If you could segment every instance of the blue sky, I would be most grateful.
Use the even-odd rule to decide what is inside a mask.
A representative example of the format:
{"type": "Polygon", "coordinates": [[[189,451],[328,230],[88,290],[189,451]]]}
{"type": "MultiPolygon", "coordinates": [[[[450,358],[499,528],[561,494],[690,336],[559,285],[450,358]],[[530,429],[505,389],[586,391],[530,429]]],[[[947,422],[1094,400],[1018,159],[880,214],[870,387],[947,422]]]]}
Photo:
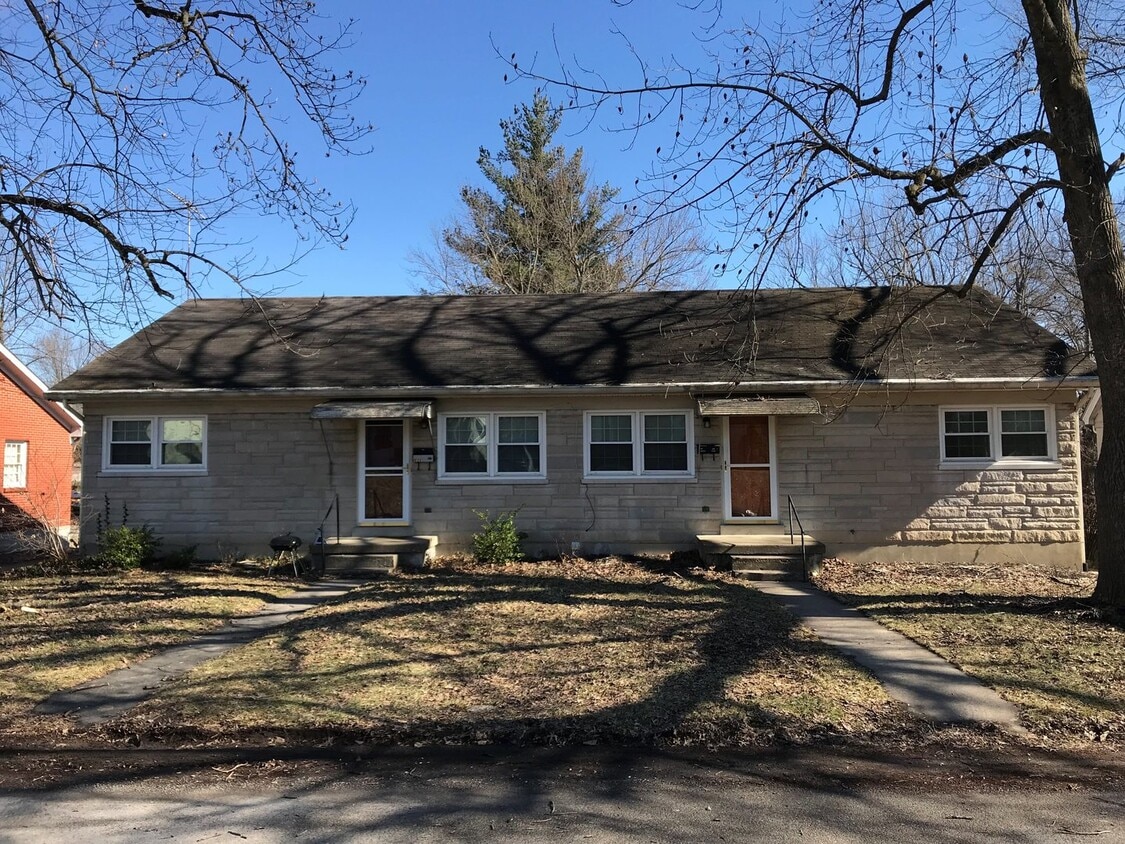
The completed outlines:
{"type": "MultiPolygon", "coordinates": [[[[409,253],[429,248],[433,235],[460,209],[459,188],[466,183],[486,185],[475,161],[481,144],[495,151],[501,144],[499,122],[532,97],[535,84],[523,79],[505,82],[506,57],[515,52],[522,67],[554,74],[560,65],[599,72],[611,85],[639,84],[641,73],[631,48],[654,65],[672,57],[685,67],[710,67],[700,27],[707,24],[709,0],[699,0],[703,11],[692,11],[695,0],[572,0],[562,3],[539,0],[413,0],[404,4],[363,0],[321,0],[319,12],[330,19],[355,18],[352,47],[331,62],[340,72],[351,69],[368,80],[367,89],[353,110],[359,122],[375,124],[369,155],[327,157],[312,128],[295,117],[284,127],[308,176],[325,185],[336,198],[354,205],[355,218],[344,249],[325,244],[304,257],[295,267],[249,282],[254,292],[304,296],[410,294],[419,284],[410,273],[409,253]]],[[[640,137],[608,131],[602,117],[587,124],[585,112],[567,114],[556,141],[571,149],[582,146],[595,181],[621,186],[623,200],[653,162],[659,136],[640,137]]],[[[214,238],[252,248],[257,263],[283,267],[302,246],[287,221],[249,215],[225,219],[214,238]]],[[[971,51],[988,50],[1013,34],[990,0],[959,1],[958,37],[971,51]]],[[[770,0],[759,4],[726,3],[727,18],[716,25],[716,32],[745,22],[763,31],[783,16],[794,27],[807,2],[770,0]]],[[[235,285],[217,280],[198,284],[202,296],[237,296],[235,285]]],[[[177,303],[152,298],[141,321],[156,317],[177,303]]],[[[104,331],[113,342],[131,332],[120,326],[104,331]]],[[[721,286],[735,286],[739,280],[733,272],[714,281],[721,286]]],[[[730,241],[722,230],[709,230],[709,242],[730,241]]]]}
{"type": "MultiPolygon", "coordinates": [[[[354,47],[334,62],[366,76],[369,85],[356,109],[357,117],[376,126],[368,156],[322,158],[310,137],[306,161],[318,162],[309,174],[326,184],[337,198],[353,203],[357,213],[344,250],[328,245],[304,257],[293,271],[268,279],[289,295],[405,294],[416,291],[407,261],[410,251],[428,247],[432,234],[458,210],[460,185],[485,182],[475,162],[481,144],[495,151],[502,144],[498,122],[533,95],[534,85],[526,81],[504,82],[507,67],[495,52],[516,53],[523,66],[537,60],[544,70],[558,68],[555,44],[566,62],[597,68],[613,79],[635,77],[638,68],[618,30],[625,33],[642,54],[652,59],[674,52],[686,61],[700,56],[691,31],[704,17],[665,0],[647,0],[620,7],[607,0],[574,0],[564,3],[493,0],[487,3],[441,2],[378,3],[336,0],[321,4],[322,14],[356,18],[354,47]]],[[[571,149],[582,145],[595,180],[630,187],[652,158],[652,148],[627,149],[630,138],[585,125],[580,114],[567,116],[556,141],[571,149]]],[[[227,231],[250,242],[258,254],[286,258],[295,246],[287,228],[271,221],[228,220],[227,231]]],[[[204,295],[231,295],[217,284],[200,291],[204,295]]]]}

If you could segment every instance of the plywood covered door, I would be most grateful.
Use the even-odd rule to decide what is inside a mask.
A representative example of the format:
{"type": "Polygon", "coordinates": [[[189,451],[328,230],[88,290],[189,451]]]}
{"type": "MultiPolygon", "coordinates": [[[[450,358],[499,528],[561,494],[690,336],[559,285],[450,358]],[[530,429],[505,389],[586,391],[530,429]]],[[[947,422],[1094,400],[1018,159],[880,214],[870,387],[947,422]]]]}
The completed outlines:
{"type": "Polygon", "coordinates": [[[735,520],[771,520],[777,518],[776,487],[776,467],[773,424],[773,418],[765,415],[727,416],[726,427],[727,458],[726,463],[726,517],[735,520]]]}

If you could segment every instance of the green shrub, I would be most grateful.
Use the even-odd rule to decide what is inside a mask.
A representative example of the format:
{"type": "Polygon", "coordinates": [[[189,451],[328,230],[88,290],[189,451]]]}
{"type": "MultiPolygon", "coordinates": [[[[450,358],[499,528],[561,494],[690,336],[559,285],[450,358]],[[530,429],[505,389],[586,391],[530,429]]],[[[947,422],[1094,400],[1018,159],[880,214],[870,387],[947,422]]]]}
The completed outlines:
{"type": "Polygon", "coordinates": [[[473,552],[477,561],[488,564],[504,564],[522,559],[521,537],[515,526],[515,515],[519,510],[500,514],[492,519],[487,511],[473,511],[482,521],[481,529],[473,537],[473,552]]]}
{"type": "Polygon", "coordinates": [[[110,499],[106,494],[104,506],[104,517],[98,513],[96,524],[96,538],[98,553],[84,564],[89,568],[116,568],[133,569],[150,564],[156,557],[161,541],[148,525],[137,528],[128,525],[129,515],[127,504],[122,504],[120,526],[113,526],[110,499]]]}
{"type": "Polygon", "coordinates": [[[99,536],[98,558],[104,565],[126,569],[134,569],[150,563],[155,557],[160,543],[150,526],[139,527],[121,526],[104,529],[99,536]]]}

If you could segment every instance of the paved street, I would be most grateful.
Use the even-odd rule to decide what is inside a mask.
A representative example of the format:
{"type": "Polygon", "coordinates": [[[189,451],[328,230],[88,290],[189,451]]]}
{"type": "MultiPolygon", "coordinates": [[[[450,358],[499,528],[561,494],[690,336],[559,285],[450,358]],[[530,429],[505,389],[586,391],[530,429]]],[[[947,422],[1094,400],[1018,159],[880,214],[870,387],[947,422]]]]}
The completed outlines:
{"type": "Polygon", "coordinates": [[[1035,772],[1034,766],[1015,766],[1002,775],[975,773],[962,764],[902,765],[884,759],[877,766],[810,750],[761,762],[732,763],[730,757],[571,749],[560,751],[509,752],[493,759],[483,750],[475,761],[444,759],[432,753],[392,752],[364,765],[334,765],[310,777],[293,770],[241,780],[242,773],[255,767],[226,762],[207,766],[205,777],[180,776],[131,782],[101,776],[55,789],[0,793],[0,841],[13,843],[74,841],[299,842],[375,841],[380,842],[655,842],[782,841],[827,842],[913,841],[922,842],[1125,842],[1125,797],[1117,784],[1078,784],[1063,770],[1035,772]]]}

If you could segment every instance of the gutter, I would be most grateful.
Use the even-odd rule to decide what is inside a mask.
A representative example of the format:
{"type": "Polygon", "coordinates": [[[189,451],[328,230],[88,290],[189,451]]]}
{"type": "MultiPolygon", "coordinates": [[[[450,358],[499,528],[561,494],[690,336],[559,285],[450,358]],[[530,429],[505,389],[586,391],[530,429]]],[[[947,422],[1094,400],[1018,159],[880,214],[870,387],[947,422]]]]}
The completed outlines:
{"type": "Polygon", "coordinates": [[[287,387],[242,389],[220,388],[172,388],[61,390],[47,392],[48,397],[57,400],[76,400],[128,398],[278,397],[339,398],[355,398],[414,395],[464,395],[550,393],[558,395],[580,395],[595,393],[669,394],[706,391],[735,394],[758,392],[767,393],[791,390],[828,389],[870,392],[875,390],[902,389],[931,391],[954,388],[1034,390],[1069,387],[1085,389],[1099,386],[1098,376],[1080,376],[1013,378],[905,379],[875,379],[867,381],[843,381],[830,379],[771,381],[664,382],[632,384],[562,385],[527,384],[497,385],[400,386],[394,387],[287,387]]]}

